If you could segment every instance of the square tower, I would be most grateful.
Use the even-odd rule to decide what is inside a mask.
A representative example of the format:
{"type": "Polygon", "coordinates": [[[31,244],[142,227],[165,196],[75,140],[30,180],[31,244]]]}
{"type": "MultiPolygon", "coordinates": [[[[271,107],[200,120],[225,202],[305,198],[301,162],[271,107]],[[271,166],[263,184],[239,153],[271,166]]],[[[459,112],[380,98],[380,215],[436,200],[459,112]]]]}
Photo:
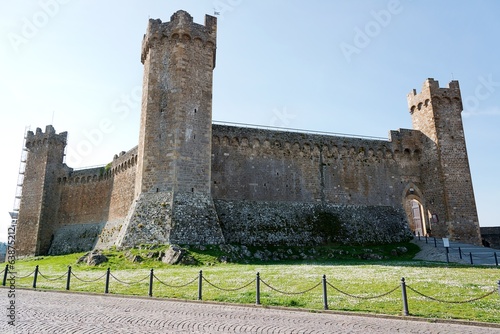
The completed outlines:
{"type": "Polygon", "coordinates": [[[463,109],[460,89],[458,81],[451,81],[447,88],[440,88],[438,81],[430,78],[425,81],[422,90],[418,95],[415,89],[408,96],[408,104],[412,118],[413,128],[420,131],[427,137],[426,148],[423,153],[424,159],[422,166],[422,179],[427,201],[426,205],[437,218],[433,225],[432,230],[433,235],[440,237],[447,237],[477,244],[481,244],[481,238],[469,164],[461,113],[463,109]]]}
{"type": "Polygon", "coordinates": [[[141,60],[144,66],[142,106],[135,189],[136,200],[129,212],[126,224],[117,243],[124,246],[140,243],[153,243],[216,244],[223,242],[223,236],[210,192],[212,132],[212,82],[215,60],[217,23],[216,18],[206,14],[205,25],[195,24],[190,14],[181,10],[173,14],[169,22],[150,19],[142,45],[141,60]]]}

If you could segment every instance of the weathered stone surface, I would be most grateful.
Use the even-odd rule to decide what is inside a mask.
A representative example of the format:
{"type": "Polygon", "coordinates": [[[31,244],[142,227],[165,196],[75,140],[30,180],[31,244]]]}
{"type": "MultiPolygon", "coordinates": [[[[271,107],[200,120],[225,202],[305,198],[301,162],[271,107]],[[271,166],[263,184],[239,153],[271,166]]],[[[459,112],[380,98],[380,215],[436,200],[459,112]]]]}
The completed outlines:
{"type": "Polygon", "coordinates": [[[108,258],[103,254],[98,251],[93,251],[87,253],[83,256],[78,259],[77,263],[86,263],[87,265],[94,266],[104,263],[108,261],[108,258]]]}
{"type": "Polygon", "coordinates": [[[128,260],[135,263],[138,263],[143,261],[143,258],[139,255],[134,254],[129,251],[125,253],[125,256],[127,259],[128,260]]]}
{"type": "Polygon", "coordinates": [[[203,245],[224,243],[224,236],[220,224],[218,214],[216,211],[212,197],[209,195],[198,193],[177,193],[174,198],[173,205],[173,216],[171,221],[167,228],[169,235],[169,239],[171,243],[188,244],[198,244],[203,245]]]}
{"type": "Polygon", "coordinates": [[[96,244],[99,236],[106,223],[98,223],[96,224],[82,224],[66,225],[59,228],[55,231],[53,240],[50,248],[48,252],[49,255],[57,255],[87,251],[93,248],[96,244]]]}
{"type": "Polygon", "coordinates": [[[172,193],[160,192],[158,193],[147,193],[141,194],[131,207],[125,221],[124,225],[121,230],[116,241],[116,245],[122,247],[132,247],[139,244],[166,244],[170,243],[168,228],[171,220],[172,210],[172,193]]]}
{"type": "Polygon", "coordinates": [[[187,256],[187,251],[184,249],[176,245],[171,245],[169,249],[165,252],[165,254],[161,259],[164,263],[173,265],[181,263],[184,264],[194,264],[194,260],[189,256],[187,256]]]}
{"type": "Polygon", "coordinates": [[[390,243],[408,241],[413,237],[406,222],[404,213],[391,207],[340,206],[309,203],[236,201],[216,200],[215,203],[226,241],[230,243],[249,245],[312,245],[332,243],[349,244],[359,244],[390,243]]]}

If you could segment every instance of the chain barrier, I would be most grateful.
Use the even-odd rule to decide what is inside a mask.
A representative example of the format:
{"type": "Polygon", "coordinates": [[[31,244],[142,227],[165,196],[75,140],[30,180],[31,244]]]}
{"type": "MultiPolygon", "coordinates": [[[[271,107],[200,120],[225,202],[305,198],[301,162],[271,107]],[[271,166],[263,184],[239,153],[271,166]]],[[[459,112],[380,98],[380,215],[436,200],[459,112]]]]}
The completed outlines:
{"type": "Polygon", "coordinates": [[[16,276],[16,278],[20,279],[29,277],[30,276],[35,273],[35,270],[33,270],[30,274],[23,276],[16,276]]]}
{"type": "Polygon", "coordinates": [[[238,291],[243,289],[249,286],[255,282],[257,280],[255,279],[254,279],[248,283],[241,287],[237,288],[222,288],[218,286],[215,285],[209,281],[203,276],[202,275],[202,279],[211,286],[215,288],[220,290],[229,292],[234,291],[238,291]]]}
{"type": "Polygon", "coordinates": [[[194,279],[189,282],[185,284],[179,285],[171,285],[167,283],[166,283],[158,278],[154,273],[153,276],[159,283],[171,288],[182,288],[187,286],[193,283],[197,280],[198,280],[198,276],[194,278],[194,279]]]}
{"type": "Polygon", "coordinates": [[[391,290],[385,293],[379,295],[373,296],[361,296],[353,295],[339,289],[331,284],[332,283],[327,282],[328,285],[335,290],[340,293],[353,298],[366,300],[373,299],[381,298],[386,296],[390,294],[399,289],[401,288],[398,286],[391,290]]]}
{"type": "MultiPolygon", "coordinates": [[[[394,292],[401,287],[397,286],[389,291],[375,296],[365,296],[355,295],[345,292],[326,281],[326,276],[323,274],[323,280],[317,284],[303,291],[297,292],[291,292],[283,291],[272,286],[261,278],[258,272],[256,278],[240,287],[234,288],[224,288],[216,285],[203,276],[202,271],[192,280],[184,284],[176,285],[166,283],[157,277],[151,268],[151,273],[138,281],[128,282],[119,279],[111,273],[109,267],[106,273],[94,279],[83,279],[74,274],[69,266],[68,272],[56,277],[51,278],[42,274],[37,266],[30,274],[23,276],[18,276],[18,278],[25,278],[35,274],[32,288],[36,288],[37,274],[49,281],[55,281],[67,278],[66,290],[69,290],[70,279],[71,275],[81,282],[90,283],[100,280],[106,276],[106,286],[105,293],[108,293],[110,276],[117,281],[123,284],[130,285],[137,284],[149,279],[149,296],[152,296],[153,290],[153,279],[155,279],[161,284],[171,288],[181,288],[192,284],[198,280],[199,295],[198,299],[201,300],[202,295],[202,281],[219,290],[231,292],[238,291],[246,288],[257,282],[256,291],[256,303],[260,305],[260,282],[270,289],[278,293],[286,295],[299,295],[307,293],[315,289],[323,284],[323,292],[324,308],[328,310],[327,285],[333,289],[342,294],[353,298],[367,300],[381,298],[386,296],[394,292]]],[[[429,299],[433,301],[452,304],[462,304],[469,303],[483,299],[494,294],[498,291],[500,294],[500,281],[498,281],[498,289],[494,289],[481,296],[461,301],[454,301],[441,299],[427,295],[406,284],[403,277],[401,286],[403,295],[403,311],[404,315],[409,315],[406,291],[408,289],[420,296],[429,299]]],[[[5,273],[4,269],[0,274],[5,273]]],[[[3,284],[5,286],[5,276],[3,284]]]]}
{"type": "MultiPolygon", "coordinates": [[[[472,258],[481,259],[488,259],[492,258],[495,259],[495,266],[498,266],[498,257],[497,252],[495,252],[491,255],[486,255],[482,256],[480,255],[476,255],[471,252],[465,252],[460,248],[462,247],[445,247],[441,244],[436,244],[437,240],[435,237],[434,240],[435,247],[443,248],[445,249],[447,248],[449,252],[448,254],[452,254],[452,251],[456,251],[459,255],[462,260],[462,256],[469,256],[471,264],[472,266],[473,264],[472,258]]],[[[419,237],[418,241],[421,241],[419,237]]],[[[426,243],[428,243],[426,237],[426,243]]]]}
{"type": "Polygon", "coordinates": [[[433,297],[426,295],[420,292],[408,285],[406,285],[407,288],[419,295],[425,298],[427,298],[431,300],[444,303],[457,304],[463,304],[476,301],[487,297],[497,292],[497,290],[495,289],[488,293],[482,296],[463,301],[449,301],[443,300],[433,297]]]}
{"type": "Polygon", "coordinates": [[[149,279],[150,276],[148,275],[142,279],[138,280],[139,281],[130,282],[126,282],[119,279],[112,274],[110,272],[110,276],[114,278],[117,281],[123,284],[127,285],[131,285],[140,283],[147,279],[149,279]]]}
{"type": "Polygon", "coordinates": [[[475,254],[471,252],[467,252],[463,251],[460,247],[458,248],[452,248],[450,247],[449,249],[451,254],[451,250],[456,250],[457,253],[460,253],[464,255],[470,255],[476,258],[484,258],[482,259],[490,258],[494,258],[495,255],[494,254],[490,255],[485,255],[483,256],[479,255],[475,255],[475,254]]]}
{"type": "Polygon", "coordinates": [[[72,272],[71,271],[71,275],[77,279],[78,280],[82,282],[89,283],[95,282],[101,279],[106,276],[106,273],[99,277],[95,279],[91,280],[85,280],[78,277],[72,272]]]}
{"type": "Polygon", "coordinates": [[[307,293],[316,288],[322,284],[322,282],[320,282],[314,286],[306,290],[299,292],[288,292],[282,291],[273,287],[264,281],[265,280],[260,279],[261,283],[262,283],[272,290],[279,293],[287,295],[298,295],[307,293]]]}
{"type": "Polygon", "coordinates": [[[471,253],[470,254],[471,256],[475,258],[482,259],[493,258],[496,256],[492,255],[488,255],[484,256],[475,255],[471,253]]]}
{"type": "Polygon", "coordinates": [[[5,269],[1,271],[0,274],[0,275],[4,273],[5,271],[5,269]]]}
{"type": "Polygon", "coordinates": [[[67,276],[67,273],[65,273],[60,276],[56,278],[49,278],[44,275],[39,271],[38,270],[38,275],[39,275],[47,280],[52,281],[60,280],[62,278],[67,276]]]}

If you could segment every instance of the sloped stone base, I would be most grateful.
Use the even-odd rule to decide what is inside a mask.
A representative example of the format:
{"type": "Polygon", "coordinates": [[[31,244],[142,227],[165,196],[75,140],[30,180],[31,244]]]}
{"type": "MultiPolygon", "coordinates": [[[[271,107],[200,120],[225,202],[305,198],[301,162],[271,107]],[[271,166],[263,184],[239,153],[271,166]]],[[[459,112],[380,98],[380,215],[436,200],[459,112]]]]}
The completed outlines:
{"type": "Polygon", "coordinates": [[[122,228],[124,223],[124,219],[116,219],[118,220],[109,221],[105,224],[100,233],[94,248],[95,249],[101,250],[109,248],[114,245],[122,228]]]}
{"type": "Polygon", "coordinates": [[[131,247],[141,244],[165,244],[169,243],[169,228],[172,212],[172,193],[168,192],[161,192],[157,193],[142,193],[132,205],[116,240],[114,244],[118,247],[131,247]]]}
{"type": "Polygon", "coordinates": [[[87,224],[78,224],[62,226],[55,231],[51,246],[48,252],[48,255],[57,255],[88,251],[94,247],[103,228],[106,223],[91,223],[87,224]]]}
{"type": "Polygon", "coordinates": [[[176,193],[173,202],[173,218],[171,221],[169,233],[170,239],[170,243],[183,244],[221,244],[225,242],[213,201],[210,195],[195,193],[176,193]]]}
{"type": "Polygon", "coordinates": [[[208,195],[196,193],[178,193],[174,195],[170,192],[162,192],[158,193],[143,193],[133,204],[115,243],[119,247],[131,247],[141,244],[219,244],[224,243],[224,239],[212,198],[208,195]]]}

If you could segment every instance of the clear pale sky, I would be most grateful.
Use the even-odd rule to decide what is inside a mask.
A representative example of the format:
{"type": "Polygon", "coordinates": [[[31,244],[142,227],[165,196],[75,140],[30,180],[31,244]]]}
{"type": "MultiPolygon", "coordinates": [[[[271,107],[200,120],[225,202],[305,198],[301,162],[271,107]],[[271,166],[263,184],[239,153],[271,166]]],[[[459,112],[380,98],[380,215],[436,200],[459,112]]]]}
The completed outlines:
{"type": "Polygon", "coordinates": [[[149,18],[169,21],[172,14],[179,9],[187,10],[197,23],[204,24],[204,15],[218,13],[217,65],[214,72],[213,120],[382,137],[387,138],[389,130],[412,127],[405,96],[414,88],[420,91],[425,78],[436,78],[444,88],[452,79],[459,80],[464,104],[463,118],[480,226],[499,226],[497,215],[500,156],[500,69],[499,65],[500,2],[493,0],[474,1],[456,0],[437,1],[385,0],[333,1],[321,0],[199,0],[143,1],[51,0],[30,1],[2,0],[0,5],[0,115],[3,145],[0,202],[0,241],[5,241],[15,194],[24,130],[28,125],[32,131],[52,123],[57,132],[69,131],[66,163],[74,168],[107,164],[115,154],[137,146],[139,133],[140,99],[143,66],[140,61],[141,43],[149,18]]]}

